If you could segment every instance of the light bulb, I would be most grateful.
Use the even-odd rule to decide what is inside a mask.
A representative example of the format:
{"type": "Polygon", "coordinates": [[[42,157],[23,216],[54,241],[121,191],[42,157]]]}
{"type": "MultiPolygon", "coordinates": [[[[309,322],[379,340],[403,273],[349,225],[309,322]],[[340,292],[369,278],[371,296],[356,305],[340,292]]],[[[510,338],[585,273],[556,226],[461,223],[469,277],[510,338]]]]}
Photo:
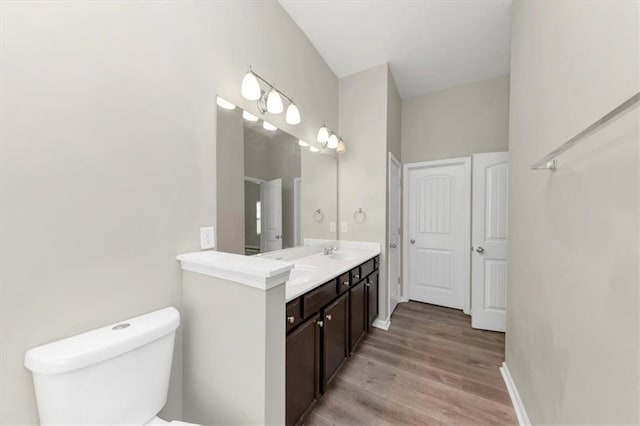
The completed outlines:
{"type": "Polygon", "coordinates": [[[319,149],[313,146],[311,146],[310,145],[309,150],[312,152],[316,153],[320,151],[319,149]]]}
{"type": "Polygon", "coordinates": [[[259,83],[255,75],[250,71],[244,76],[242,81],[241,90],[242,95],[245,99],[250,100],[258,100],[261,95],[261,91],[259,83]]]}
{"type": "Polygon", "coordinates": [[[319,130],[317,136],[317,141],[321,143],[324,143],[328,141],[329,137],[329,131],[327,127],[323,125],[319,130]]]}
{"type": "Polygon", "coordinates": [[[217,105],[223,108],[228,110],[232,110],[236,108],[236,106],[230,102],[219,96],[217,98],[217,105]]]}
{"type": "Polygon", "coordinates": [[[308,143],[302,140],[299,140],[298,142],[299,146],[304,147],[308,147],[309,145],[308,143]]]}
{"type": "Polygon", "coordinates": [[[327,147],[331,149],[336,149],[338,146],[338,137],[333,132],[329,137],[327,147]]]}
{"type": "Polygon", "coordinates": [[[266,121],[263,121],[263,128],[270,131],[274,131],[277,130],[277,127],[266,121]]]}
{"type": "Polygon", "coordinates": [[[258,121],[259,119],[258,117],[252,114],[245,110],[242,115],[245,120],[253,122],[258,121]]]}
{"type": "Polygon", "coordinates": [[[344,153],[346,151],[346,147],[342,139],[340,139],[338,143],[338,147],[336,148],[336,152],[340,154],[344,153]]]}
{"type": "Polygon", "coordinates": [[[300,113],[297,107],[294,103],[292,103],[288,106],[286,114],[286,122],[289,124],[295,125],[300,123],[301,122],[301,118],[300,113]]]}
{"type": "Polygon", "coordinates": [[[267,111],[273,114],[277,114],[281,113],[284,109],[282,99],[279,93],[273,87],[268,95],[267,100],[267,111]]]}

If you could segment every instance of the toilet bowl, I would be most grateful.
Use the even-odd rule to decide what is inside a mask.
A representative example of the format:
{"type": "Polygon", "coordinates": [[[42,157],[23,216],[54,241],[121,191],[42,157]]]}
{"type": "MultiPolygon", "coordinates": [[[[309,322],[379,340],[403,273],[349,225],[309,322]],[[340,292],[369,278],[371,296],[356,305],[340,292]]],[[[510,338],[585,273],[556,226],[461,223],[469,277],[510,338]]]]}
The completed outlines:
{"type": "Polygon", "coordinates": [[[176,425],[183,426],[193,424],[177,421],[166,421],[156,416],[166,403],[168,390],[176,330],[180,322],[180,315],[175,308],[169,307],[154,312],[31,349],[25,355],[25,366],[32,372],[40,421],[42,425],[79,424],[176,425]]]}

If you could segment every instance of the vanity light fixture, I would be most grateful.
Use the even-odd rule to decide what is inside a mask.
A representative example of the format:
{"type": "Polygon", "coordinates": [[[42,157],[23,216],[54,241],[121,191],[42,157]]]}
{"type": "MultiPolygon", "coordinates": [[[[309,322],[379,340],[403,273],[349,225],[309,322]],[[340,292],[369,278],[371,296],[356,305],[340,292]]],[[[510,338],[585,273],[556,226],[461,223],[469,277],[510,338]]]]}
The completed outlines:
{"type": "Polygon", "coordinates": [[[325,143],[328,141],[329,137],[329,130],[323,123],[323,125],[319,130],[317,136],[317,141],[321,143],[325,143]]]}
{"type": "Polygon", "coordinates": [[[224,99],[219,96],[217,96],[217,105],[225,109],[229,110],[233,110],[237,107],[234,104],[224,99]]]}
{"type": "Polygon", "coordinates": [[[332,133],[329,138],[327,143],[327,147],[331,149],[336,149],[338,146],[338,138],[336,134],[334,133],[332,133]]]}
{"type": "Polygon", "coordinates": [[[270,131],[274,131],[277,130],[277,127],[266,121],[263,121],[263,128],[270,131]]]}
{"type": "Polygon", "coordinates": [[[242,95],[245,99],[257,101],[259,111],[263,114],[267,112],[274,114],[281,114],[284,110],[283,98],[289,102],[286,113],[285,119],[288,124],[295,125],[301,123],[301,114],[293,99],[286,95],[266,80],[256,73],[249,67],[248,71],[245,75],[242,81],[241,90],[242,95]],[[260,81],[269,88],[263,91],[260,86],[260,81]]]}
{"type": "Polygon", "coordinates": [[[259,118],[245,110],[244,110],[242,115],[244,119],[248,121],[255,122],[259,120],[259,118]]]}
{"type": "Polygon", "coordinates": [[[323,124],[319,131],[318,130],[317,140],[320,144],[322,148],[336,149],[338,153],[342,153],[346,150],[344,142],[336,133],[323,124]]]}
{"type": "Polygon", "coordinates": [[[308,147],[309,145],[308,143],[302,140],[299,140],[298,143],[299,146],[304,147],[308,147]]]}
{"type": "Polygon", "coordinates": [[[314,153],[316,153],[320,151],[321,150],[313,146],[309,146],[309,150],[314,153]]]}

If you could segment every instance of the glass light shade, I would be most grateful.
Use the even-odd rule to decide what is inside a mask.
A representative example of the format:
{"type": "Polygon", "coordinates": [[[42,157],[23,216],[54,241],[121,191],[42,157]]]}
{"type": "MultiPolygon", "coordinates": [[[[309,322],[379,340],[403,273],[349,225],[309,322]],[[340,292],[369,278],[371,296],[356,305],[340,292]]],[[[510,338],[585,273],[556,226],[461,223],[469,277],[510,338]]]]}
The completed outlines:
{"type": "Polygon", "coordinates": [[[346,147],[342,139],[340,139],[338,143],[338,147],[336,148],[336,152],[340,154],[344,153],[346,151],[346,147]]]}
{"type": "Polygon", "coordinates": [[[284,108],[282,99],[278,92],[272,88],[268,95],[267,100],[267,111],[273,114],[278,114],[282,112],[284,108]]]}
{"type": "Polygon", "coordinates": [[[250,70],[244,77],[242,81],[241,90],[242,95],[245,99],[250,100],[258,100],[261,95],[261,91],[259,83],[257,79],[253,73],[250,70]]]}
{"type": "Polygon", "coordinates": [[[266,121],[263,121],[263,128],[270,131],[274,131],[277,130],[277,127],[266,121]]]}
{"type": "Polygon", "coordinates": [[[309,150],[312,152],[316,153],[320,151],[319,149],[313,146],[311,146],[310,145],[309,150]]]}
{"type": "Polygon", "coordinates": [[[323,125],[319,130],[317,136],[317,141],[321,143],[324,143],[328,141],[329,137],[329,131],[327,127],[323,125]]]}
{"type": "Polygon", "coordinates": [[[288,106],[286,114],[286,122],[289,124],[295,125],[300,123],[301,122],[301,118],[300,113],[296,105],[292,103],[288,106]]]}
{"type": "Polygon", "coordinates": [[[228,110],[232,110],[236,108],[236,106],[230,102],[219,96],[217,98],[217,105],[223,108],[228,110]]]}
{"type": "Polygon", "coordinates": [[[256,116],[244,110],[242,115],[244,119],[248,121],[255,122],[259,120],[260,119],[256,116]]]}
{"type": "Polygon", "coordinates": [[[308,147],[309,145],[308,143],[302,140],[299,140],[298,142],[299,146],[304,147],[308,147]]]}
{"type": "Polygon", "coordinates": [[[329,137],[327,147],[331,149],[336,149],[338,146],[338,137],[333,132],[329,137]]]}

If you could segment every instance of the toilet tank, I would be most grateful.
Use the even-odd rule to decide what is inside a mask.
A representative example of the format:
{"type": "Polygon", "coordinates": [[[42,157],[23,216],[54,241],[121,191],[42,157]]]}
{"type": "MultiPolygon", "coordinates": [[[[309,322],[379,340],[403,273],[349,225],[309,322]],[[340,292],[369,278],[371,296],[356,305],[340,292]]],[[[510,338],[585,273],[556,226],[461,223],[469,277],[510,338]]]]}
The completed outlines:
{"type": "Polygon", "coordinates": [[[32,371],[39,414],[41,424],[131,424],[144,424],[155,416],[166,403],[176,330],[180,321],[179,313],[173,306],[164,309],[51,343],[29,350],[25,357],[25,366],[32,371]]]}

